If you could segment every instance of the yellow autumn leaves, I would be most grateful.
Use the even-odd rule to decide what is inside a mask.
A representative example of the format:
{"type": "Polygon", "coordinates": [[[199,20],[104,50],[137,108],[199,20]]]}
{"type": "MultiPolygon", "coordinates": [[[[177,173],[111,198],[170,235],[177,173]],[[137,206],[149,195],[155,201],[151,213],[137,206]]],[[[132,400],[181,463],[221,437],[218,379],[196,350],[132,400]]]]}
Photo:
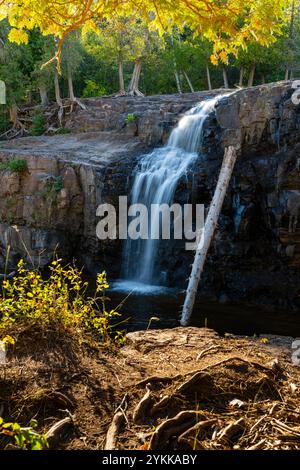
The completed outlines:
{"type": "Polygon", "coordinates": [[[0,19],[7,17],[12,27],[9,37],[10,40],[19,43],[28,41],[26,30],[38,27],[44,35],[53,34],[62,40],[71,30],[84,28],[85,31],[97,28],[97,23],[103,19],[115,16],[130,16],[141,17],[151,28],[155,27],[162,32],[175,26],[179,27],[188,26],[214,43],[214,53],[211,58],[212,62],[216,64],[220,61],[227,63],[229,53],[236,53],[239,48],[244,48],[248,42],[254,41],[266,46],[275,41],[284,23],[285,13],[289,4],[292,0],[230,0],[138,0],[116,0],[112,1],[102,0],[71,0],[67,2],[57,2],[57,0],[5,0],[0,6],[0,19]]]}

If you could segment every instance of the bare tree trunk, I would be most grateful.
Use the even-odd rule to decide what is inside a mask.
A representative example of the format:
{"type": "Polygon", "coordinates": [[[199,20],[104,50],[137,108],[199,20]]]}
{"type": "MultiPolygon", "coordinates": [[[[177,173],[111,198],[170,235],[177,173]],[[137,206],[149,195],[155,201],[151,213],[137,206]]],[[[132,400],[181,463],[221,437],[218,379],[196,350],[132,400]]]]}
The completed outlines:
{"type": "Polygon", "coordinates": [[[254,83],[254,78],[255,74],[256,66],[255,64],[252,64],[249,75],[248,82],[248,87],[252,87],[254,83]]]}
{"type": "MultiPolygon", "coordinates": [[[[72,75],[71,71],[68,67],[68,84],[69,94],[69,98],[72,103],[77,103],[81,108],[85,110],[87,109],[85,105],[75,96],[74,92],[72,75]]],[[[73,104],[71,107],[71,113],[73,110],[73,104]]]]}
{"type": "Polygon", "coordinates": [[[119,94],[121,95],[125,95],[126,93],[125,89],[124,76],[124,70],[123,63],[122,59],[119,59],[118,73],[119,79],[119,94]]]}
{"type": "Polygon", "coordinates": [[[227,72],[225,68],[223,68],[223,76],[224,86],[227,90],[229,87],[229,85],[227,72]]]}
{"type": "Polygon", "coordinates": [[[182,94],[182,92],[180,80],[179,75],[177,70],[176,68],[174,73],[177,87],[177,89],[179,94],[182,94]]]}
{"type": "Polygon", "coordinates": [[[45,107],[49,105],[48,94],[47,95],[47,90],[45,86],[40,86],[39,89],[40,97],[42,106],[45,107]]]}
{"type": "Polygon", "coordinates": [[[129,86],[128,91],[129,94],[133,96],[145,96],[139,90],[139,83],[142,65],[142,59],[140,58],[136,60],[133,73],[132,76],[129,86]]]}
{"type": "Polygon", "coordinates": [[[212,84],[211,79],[210,70],[208,65],[206,65],[206,73],[207,77],[208,89],[211,90],[212,90],[212,84]]]}
{"type": "Polygon", "coordinates": [[[186,72],[184,71],[183,73],[186,80],[192,93],[194,93],[195,90],[194,89],[190,79],[186,72]]]}
{"type": "Polygon", "coordinates": [[[288,81],[289,79],[289,73],[290,71],[288,65],[286,65],[285,72],[285,81],[288,81]]]}
{"type": "Polygon", "coordinates": [[[68,81],[69,97],[72,102],[76,101],[76,99],[74,93],[73,83],[72,74],[70,70],[68,70],[68,81]]]}
{"type": "Polygon", "coordinates": [[[55,70],[54,80],[55,92],[56,103],[57,103],[59,107],[63,107],[62,99],[61,98],[60,91],[59,80],[57,70],[55,70]]]}
{"type": "Polygon", "coordinates": [[[191,274],[190,276],[181,318],[181,325],[184,326],[188,325],[193,309],[201,275],[203,271],[208,251],[210,247],[217,224],[227,190],[230,181],[237,156],[236,151],[234,147],[226,148],[224,157],[217,185],[211,205],[205,222],[205,226],[201,235],[196,252],[191,274]]]}
{"type": "Polygon", "coordinates": [[[244,71],[244,68],[243,65],[240,69],[239,84],[240,87],[243,87],[244,71]]]}
{"type": "Polygon", "coordinates": [[[16,104],[17,103],[13,103],[10,107],[9,109],[9,113],[10,121],[13,125],[13,128],[16,128],[18,125],[18,108],[16,104]]]}
{"type": "Polygon", "coordinates": [[[30,106],[32,106],[33,102],[33,95],[31,89],[28,93],[27,105],[28,104],[30,106]]]}

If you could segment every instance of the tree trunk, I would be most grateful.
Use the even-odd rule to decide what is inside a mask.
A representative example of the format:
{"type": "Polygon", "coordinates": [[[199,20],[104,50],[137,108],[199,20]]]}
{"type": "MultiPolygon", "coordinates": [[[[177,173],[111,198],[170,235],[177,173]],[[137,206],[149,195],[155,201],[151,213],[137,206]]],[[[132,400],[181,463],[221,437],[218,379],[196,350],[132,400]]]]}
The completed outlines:
{"type": "Polygon", "coordinates": [[[139,90],[139,83],[142,65],[142,59],[140,58],[136,60],[133,73],[132,76],[129,86],[128,91],[129,94],[133,96],[145,96],[139,90]]]}
{"type": "Polygon", "coordinates": [[[59,80],[57,70],[55,70],[54,81],[55,89],[55,93],[56,103],[57,103],[59,107],[63,107],[63,105],[60,93],[59,80]]]}
{"type": "Polygon", "coordinates": [[[177,88],[179,94],[182,94],[182,92],[180,80],[178,72],[176,68],[175,67],[175,72],[174,72],[177,88]]]}
{"type": "Polygon", "coordinates": [[[18,117],[18,108],[16,104],[17,103],[13,103],[10,107],[9,109],[9,113],[10,121],[13,125],[13,129],[14,128],[18,127],[18,122],[19,124],[18,117]]]}
{"type": "Polygon", "coordinates": [[[40,86],[39,89],[40,97],[42,106],[45,107],[49,105],[48,94],[47,95],[47,90],[45,86],[40,86]]]}
{"type": "Polygon", "coordinates": [[[229,87],[228,77],[227,72],[225,68],[223,68],[223,77],[224,85],[225,89],[228,89],[229,87]]]}
{"type": "Polygon", "coordinates": [[[30,106],[32,106],[33,102],[33,96],[32,91],[29,91],[28,94],[27,104],[30,106]]]}
{"type": "Polygon", "coordinates": [[[239,87],[243,87],[244,72],[244,68],[243,65],[240,69],[239,83],[239,87]]]}
{"type": "Polygon", "coordinates": [[[120,58],[119,63],[118,71],[119,79],[119,91],[120,95],[124,95],[126,94],[125,90],[124,75],[124,71],[123,62],[120,58]]]}
{"type": "Polygon", "coordinates": [[[194,89],[190,79],[186,72],[184,71],[183,73],[186,80],[192,93],[194,93],[195,90],[194,89]]]}
{"type": "Polygon", "coordinates": [[[289,80],[289,76],[290,70],[289,72],[289,68],[286,64],[285,73],[285,81],[288,81],[289,80]]]}
{"type": "Polygon", "coordinates": [[[210,247],[217,224],[227,190],[230,181],[237,156],[236,151],[234,147],[226,148],[224,157],[217,185],[211,205],[206,219],[204,228],[196,250],[195,257],[187,290],[181,318],[181,325],[186,326],[188,325],[193,309],[196,296],[201,275],[202,274],[208,251],[210,247]]]}
{"type": "Polygon", "coordinates": [[[207,80],[208,86],[208,88],[211,92],[212,88],[212,84],[211,79],[210,70],[207,64],[206,69],[207,80]]]}
{"type": "Polygon", "coordinates": [[[251,67],[249,75],[248,83],[248,87],[252,87],[254,83],[254,78],[255,74],[256,66],[254,63],[251,67]]]}
{"type": "Polygon", "coordinates": [[[70,70],[68,70],[68,81],[69,97],[71,101],[75,102],[76,100],[74,93],[73,83],[72,74],[70,70]]]}

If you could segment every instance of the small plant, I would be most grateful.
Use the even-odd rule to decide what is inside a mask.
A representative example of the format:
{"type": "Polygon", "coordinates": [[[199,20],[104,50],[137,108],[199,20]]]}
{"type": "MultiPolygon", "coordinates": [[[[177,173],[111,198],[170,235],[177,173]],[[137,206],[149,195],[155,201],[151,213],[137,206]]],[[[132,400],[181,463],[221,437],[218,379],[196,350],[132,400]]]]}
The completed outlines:
{"type": "Polygon", "coordinates": [[[44,434],[40,434],[36,431],[37,425],[37,420],[30,420],[30,427],[22,427],[17,423],[5,423],[0,416],[0,434],[13,439],[20,450],[42,450],[49,447],[48,446],[47,440],[44,434]]]}
{"type": "Polygon", "coordinates": [[[56,133],[56,134],[61,135],[67,134],[71,133],[71,129],[65,127],[61,127],[56,133]]]}
{"type": "Polygon", "coordinates": [[[62,178],[59,175],[56,179],[56,180],[53,185],[53,189],[57,192],[60,192],[63,188],[62,178]]]}
{"type": "Polygon", "coordinates": [[[42,113],[37,113],[33,116],[32,120],[31,135],[35,136],[39,136],[45,133],[46,129],[45,124],[45,119],[42,113]]]}
{"type": "Polygon", "coordinates": [[[129,113],[129,115],[128,113],[125,119],[125,123],[128,124],[132,123],[136,121],[136,117],[133,113],[129,113]]]}
{"type": "Polygon", "coordinates": [[[14,159],[1,163],[0,166],[0,170],[9,170],[14,172],[21,173],[26,172],[28,169],[27,161],[23,159],[14,159]]]}
{"type": "Polygon", "coordinates": [[[82,337],[86,334],[90,334],[108,343],[116,339],[117,344],[121,344],[121,333],[115,331],[115,326],[111,325],[112,320],[121,315],[114,309],[106,310],[106,300],[105,291],[109,288],[105,272],[99,273],[96,282],[96,291],[94,297],[87,296],[88,282],[82,280],[82,272],[71,266],[63,267],[58,260],[52,262],[50,268],[50,275],[47,279],[43,279],[38,271],[27,270],[22,259],[18,265],[16,276],[10,280],[4,280],[2,284],[2,295],[0,295],[0,331],[21,323],[44,329],[53,328],[62,330],[82,337]]]}

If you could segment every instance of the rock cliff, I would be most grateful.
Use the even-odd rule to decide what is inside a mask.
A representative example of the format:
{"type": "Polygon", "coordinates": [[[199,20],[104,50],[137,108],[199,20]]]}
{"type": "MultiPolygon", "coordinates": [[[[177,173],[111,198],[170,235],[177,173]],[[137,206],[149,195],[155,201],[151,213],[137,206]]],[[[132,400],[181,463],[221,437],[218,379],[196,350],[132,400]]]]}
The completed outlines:
{"type": "MultiPolygon", "coordinates": [[[[106,267],[110,276],[119,276],[122,246],[119,241],[99,241],[96,237],[96,207],[103,202],[117,204],[118,196],[129,194],[134,166],[142,154],[165,142],[171,130],[183,113],[206,97],[216,93],[201,93],[140,98],[108,98],[85,100],[89,111],[80,110],[70,116],[66,125],[72,130],[72,134],[49,137],[30,137],[0,144],[1,175],[0,198],[0,264],[4,264],[9,245],[12,265],[22,256],[37,265],[46,266],[55,250],[66,258],[75,258],[92,271],[106,267]],[[27,160],[28,171],[22,173],[11,171],[7,163],[11,158],[27,160]],[[128,114],[135,114],[134,122],[126,124],[128,114]]],[[[198,163],[180,183],[176,193],[176,201],[204,203],[207,207],[212,196],[226,145],[235,145],[239,151],[239,157],[204,274],[201,292],[205,297],[223,302],[238,301],[276,306],[281,309],[299,307],[300,227],[298,221],[300,205],[300,106],[293,105],[291,83],[283,82],[235,91],[219,103],[214,114],[207,120],[198,163]]],[[[184,287],[192,259],[192,254],[184,251],[183,245],[170,243],[163,248],[160,257],[162,268],[166,271],[169,284],[184,287]]]]}

